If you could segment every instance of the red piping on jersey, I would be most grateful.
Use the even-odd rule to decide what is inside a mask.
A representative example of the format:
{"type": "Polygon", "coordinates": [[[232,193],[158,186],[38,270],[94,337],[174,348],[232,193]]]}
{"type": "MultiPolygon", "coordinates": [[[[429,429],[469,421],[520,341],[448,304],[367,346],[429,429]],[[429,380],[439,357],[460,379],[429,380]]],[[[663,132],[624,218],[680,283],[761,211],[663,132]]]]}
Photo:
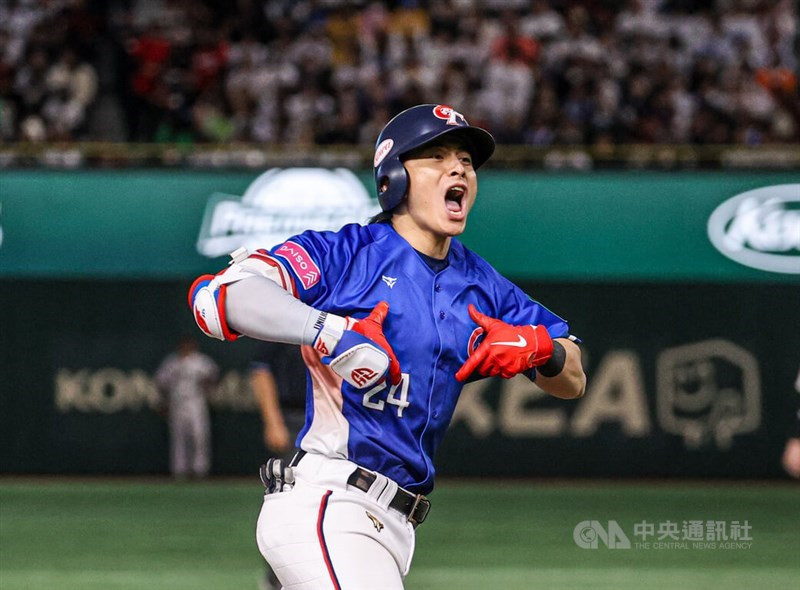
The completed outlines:
{"type": "Polygon", "coordinates": [[[324,518],[328,503],[328,499],[332,492],[331,490],[327,490],[323,496],[320,505],[317,524],[317,533],[324,560],[329,574],[335,590],[342,590],[335,572],[333,568],[328,549],[325,540],[323,529],[324,518]]]}
{"type": "Polygon", "coordinates": [[[268,264],[276,268],[281,279],[283,289],[290,293],[296,298],[298,298],[298,294],[294,279],[289,271],[286,270],[282,263],[270,255],[266,250],[260,249],[253,253],[250,257],[255,258],[268,264]]]}

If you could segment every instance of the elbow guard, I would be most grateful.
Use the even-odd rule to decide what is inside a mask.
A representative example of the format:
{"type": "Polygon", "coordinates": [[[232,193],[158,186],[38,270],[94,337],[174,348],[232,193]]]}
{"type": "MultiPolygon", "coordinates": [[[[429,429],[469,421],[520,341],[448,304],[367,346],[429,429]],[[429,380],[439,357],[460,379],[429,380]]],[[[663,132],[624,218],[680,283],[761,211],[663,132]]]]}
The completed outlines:
{"type": "Polygon", "coordinates": [[[221,340],[236,340],[240,335],[228,327],[226,319],[226,290],[228,285],[249,277],[260,276],[270,279],[293,295],[294,285],[290,276],[281,264],[264,252],[257,252],[249,257],[246,248],[240,248],[231,254],[232,260],[229,267],[216,275],[205,274],[197,278],[189,289],[188,302],[197,325],[207,336],[221,340]]]}
{"type": "Polygon", "coordinates": [[[189,304],[192,309],[194,318],[198,326],[207,336],[222,340],[235,340],[239,335],[231,331],[227,325],[225,317],[226,284],[221,284],[217,279],[221,275],[213,275],[207,274],[197,278],[192,285],[189,292],[189,304]]]}

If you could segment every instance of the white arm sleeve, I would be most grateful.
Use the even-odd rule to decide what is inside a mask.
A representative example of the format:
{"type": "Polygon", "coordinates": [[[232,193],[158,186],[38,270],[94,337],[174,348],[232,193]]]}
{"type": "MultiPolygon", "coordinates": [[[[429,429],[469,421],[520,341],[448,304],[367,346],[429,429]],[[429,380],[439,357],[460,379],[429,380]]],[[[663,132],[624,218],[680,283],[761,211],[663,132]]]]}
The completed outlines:
{"type": "Polygon", "coordinates": [[[386,352],[376,344],[362,336],[360,340],[348,342],[343,351],[338,351],[337,346],[346,331],[356,322],[352,319],[321,312],[297,299],[272,280],[259,275],[240,279],[226,285],[225,312],[228,327],[243,335],[258,339],[284,343],[313,345],[320,354],[331,357],[330,368],[356,389],[370,388],[386,375],[391,360],[386,352]]]}
{"type": "Polygon", "coordinates": [[[323,313],[297,299],[273,281],[265,277],[253,276],[238,281],[227,286],[225,309],[228,325],[234,330],[242,334],[256,339],[293,344],[312,344],[320,329],[320,324],[324,318],[323,313]]]}

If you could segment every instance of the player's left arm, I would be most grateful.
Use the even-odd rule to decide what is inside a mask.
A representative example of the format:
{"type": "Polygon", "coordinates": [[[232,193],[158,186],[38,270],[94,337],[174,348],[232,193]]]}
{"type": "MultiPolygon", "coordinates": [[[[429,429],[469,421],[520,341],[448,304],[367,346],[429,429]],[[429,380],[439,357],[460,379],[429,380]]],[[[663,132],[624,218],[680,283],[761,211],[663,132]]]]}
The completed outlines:
{"type": "Polygon", "coordinates": [[[483,340],[454,376],[462,383],[474,373],[484,376],[499,376],[507,379],[523,372],[546,392],[556,397],[570,399],[582,396],[585,389],[585,376],[582,369],[580,349],[570,337],[552,338],[548,329],[544,324],[512,324],[483,314],[471,303],[468,308],[469,316],[485,331],[483,340]]]}
{"type": "Polygon", "coordinates": [[[586,376],[582,366],[580,347],[573,341],[568,338],[558,338],[553,340],[554,346],[554,354],[548,362],[537,368],[534,378],[535,383],[543,390],[552,396],[564,399],[571,399],[578,398],[584,395],[586,386],[586,376]],[[552,367],[547,367],[549,362],[552,367]],[[559,357],[563,356],[563,362],[559,357]],[[549,376],[545,374],[554,373],[549,376]],[[552,369],[548,373],[548,368],[552,369]]]}
{"type": "Polygon", "coordinates": [[[547,344],[539,345],[539,351],[532,360],[533,368],[523,371],[525,375],[532,380],[543,390],[552,396],[564,399],[574,399],[584,395],[586,386],[586,377],[582,364],[582,353],[579,343],[580,339],[572,335],[568,322],[563,318],[532,298],[515,284],[503,276],[502,280],[511,292],[503,299],[506,305],[502,317],[511,323],[532,324],[537,332],[541,333],[543,338],[550,337],[552,344],[552,352],[547,344]],[[542,358],[541,352],[550,355],[542,358]]]}
{"type": "Polygon", "coordinates": [[[456,379],[463,382],[473,375],[509,378],[521,373],[537,383],[545,392],[556,397],[567,399],[581,397],[585,392],[586,380],[581,361],[580,340],[571,335],[568,322],[533,299],[516,285],[498,273],[487,264],[483,267],[488,298],[482,303],[488,309],[478,310],[472,303],[467,308],[471,319],[484,330],[483,342],[472,353],[456,374],[456,379]]]}

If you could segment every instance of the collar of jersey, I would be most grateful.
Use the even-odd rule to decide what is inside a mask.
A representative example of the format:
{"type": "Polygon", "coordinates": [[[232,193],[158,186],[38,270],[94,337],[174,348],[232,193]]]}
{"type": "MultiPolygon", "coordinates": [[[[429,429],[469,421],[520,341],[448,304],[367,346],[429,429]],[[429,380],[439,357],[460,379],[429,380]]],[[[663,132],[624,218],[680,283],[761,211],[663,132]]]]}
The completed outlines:
{"type": "MultiPolygon", "coordinates": [[[[421,254],[412,247],[410,243],[397,233],[390,223],[376,223],[367,226],[376,241],[383,240],[389,241],[393,247],[401,247],[408,248],[418,254],[421,254]]],[[[464,247],[456,238],[452,238],[447,256],[448,264],[441,272],[453,267],[460,267],[464,257],[463,251],[464,247]]],[[[426,267],[436,274],[429,266],[425,263],[426,267]]],[[[420,261],[425,262],[421,256],[420,261]]]]}

